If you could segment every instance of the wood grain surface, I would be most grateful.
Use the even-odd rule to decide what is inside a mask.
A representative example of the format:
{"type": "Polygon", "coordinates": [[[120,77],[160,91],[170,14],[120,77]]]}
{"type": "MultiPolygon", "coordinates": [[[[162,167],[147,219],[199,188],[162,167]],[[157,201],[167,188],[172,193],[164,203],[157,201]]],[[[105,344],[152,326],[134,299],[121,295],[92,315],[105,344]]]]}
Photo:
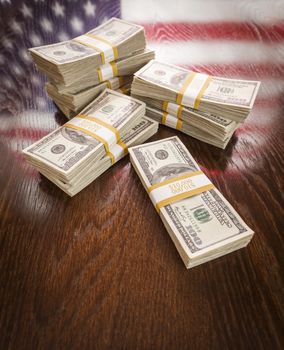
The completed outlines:
{"type": "MultiPolygon", "coordinates": [[[[0,349],[254,349],[284,349],[283,316],[283,241],[284,219],[283,178],[284,172],[283,83],[284,74],[281,53],[275,50],[269,62],[245,64],[241,62],[218,64],[196,65],[196,70],[208,72],[215,75],[248,77],[264,81],[254,109],[246,123],[239,128],[226,150],[220,150],[181,133],[162,126],[152,140],[178,135],[213,182],[256,233],[249,247],[187,271],[172,242],[141,184],[127,157],[111,168],[97,180],[76,196],[70,198],[25,163],[21,154],[22,149],[66,121],[45,94],[43,85],[44,79],[29,61],[25,62],[18,56],[14,61],[1,66],[0,107],[0,174],[1,288],[0,292],[1,318],[0,349]],[[25,74],[16,74],[13,65],[17,65],[25,74]]],[[[252,23],[245,28],[227,24],[219,29],[222,36],[240,36],[241,29],[249,39],[258,40],[252,23]]],[[[262,37],[272,46],[284,39],[283,28],[278,25],[262,26],[262,37]]],[[[192,29],[189,24],[184,30],[189,39],[200,35],[200,30],[214,39],[217,33],[209,26],[192,29]]],[[[165,24],[159,29],[171,36],[176,29],[172,23],[168,32],[165,24]]],[[[146,27],[150,39],[153,31],[159,41],[158,29],[146,27]]],[[[8,47],[6,57],[14,57],[8,47]]],[[[55,41],[51,34],[45,43],[55,41]]],[[[16,12],[9,11],[11,21],[16,12]]],[[[23,42],[28,40],[24,33],[23,42]]]]}

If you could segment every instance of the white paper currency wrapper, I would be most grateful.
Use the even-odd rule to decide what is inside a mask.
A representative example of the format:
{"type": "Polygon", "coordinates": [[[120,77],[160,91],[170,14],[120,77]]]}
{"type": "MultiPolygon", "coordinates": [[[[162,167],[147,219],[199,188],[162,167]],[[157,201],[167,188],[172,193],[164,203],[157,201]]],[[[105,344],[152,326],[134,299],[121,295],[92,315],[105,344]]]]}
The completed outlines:
{"type": "Polygon", "coordinates": [[[80,36],[73,39],[73,40],[78,42],[84,45],[92,47],[101,51],[104,53],[104,57],[105,61],[104,63],[107,63],[116,59],[117,59],[112,45],[98,39],[90,36],[91,35],[82,35],[80,36]]]}
{"type": "Polygon", "coordinates": [[[182,126],[182,121],[176,117],[171,115],[167,113],[166,112],[163,116],[162,120],[162,124],[170,127],[176,129],[180,130],[182,126]]]}
{"type": "Polygon", "coordinates": [[[111,146],[110,150],[107,154],[110,158],[114,160],[115,164],[117,162],[125,156],[126,154],[127,149],[125,145],[125,147],[122,147],[120,144],[116,143],[116,144],[111,146]]]}
{"type": "Polygon", "coordinates": [[[209,77],[208,75],[199,73],[196,73],[193,78],[190,82],[185,91],[182,98],[181,103],[183,105],[190,106],[188,107],[194,108],[198,97],[209,77]]]}
{"type": "Polygon", "coordinates": [[[119,88],[123,83],[123,79],[121,79],[118,77],[114,77],[109,81],[109,85],[111,89],[115,90],[119,88]]]}
{"type": "Polygon", "coordinates": [[[75,117],[66,124],[65,125],[66,127],[70,126],[74,126],[74,128],[78,128],[78,130],[84,130],[88,133],[89,132],[93,134],[95,139],[97,135],[99,137],[97,138],[104,140],[105,143],[108,147],[107,151],[110,151],[109,150],[113,144],[117,142],[117,137],[115,133],[113,131],[106,127],[98,123],[94,120],[91,121],[91,120],[78,117],[75,117]]]}
{"type": "Polygon", "coordinates": [[[196,194],[196,191],[201,190],[197,193],[200,193],[208,190],[208,186],[215,187],[203,172],[199,171],[195,173],[189,173],[182,177],[172,181],[167,181],[163,184],[154,185],[149,188],[149,195],[151,200],[155,207],[159,210],[163,206],[180,200],[191,196],[196,194]],[[162,202],[168,202],[163,205],[162,202]]]}
{"type": "Polygon", "coordinates": [[[176,117],[178,117],[180,113],[183,108],[183,107],[177,104],[171,102],[167,102],[165,105],[165,108],[166,112],[167,112],[172,115],[176,117]]]}
{"type": "Polygon", "coordinates": [[[101,81],[105,81],[110,79],[114,77],[114,73],[113,66],[109,63],[107,63],[100,67],[99,66],[100,75],[101,73],[100,79],[101,81]]]}

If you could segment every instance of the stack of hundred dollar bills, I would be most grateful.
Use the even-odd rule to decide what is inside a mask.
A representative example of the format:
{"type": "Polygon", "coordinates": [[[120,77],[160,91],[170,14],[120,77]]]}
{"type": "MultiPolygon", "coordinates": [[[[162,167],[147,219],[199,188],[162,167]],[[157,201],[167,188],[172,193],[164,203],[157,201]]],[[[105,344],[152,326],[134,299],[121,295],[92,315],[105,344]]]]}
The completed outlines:
{"type": "Polygon", "coordinates": [[[145,66],[135,73],[131,89],[132,96],[138,98],[147,104],[147,115],[160,123],[181,131],[193,137],[205,142],[224,149],[227,145],[236,129],[244,122],[252,108],[261,82],[216,77],[190,71],[177,66],[155,60],[152,60],[145,66]]]}
{"type": "Polygon", "coordinates": [[[198,165],[179,138],[173,137],[129,148],[130,160],[152,202],[159,214],[183,261],[187,268],[191,268],[246,246],[250,241],[254,232],[248,227],[234,209],[200,169],[198,165]]]}
{"type": "Polygon", "coordinates": [[[145,116],[145,103],[110,89],[106,89],[79,114],[57,129],[25,149],[23,150],[26,160],[41,173],[65,192],[72,197],[88,185],[115,163],[127,154],[129,146],[133,146],[144,142],[157,132],[159,124],[145,116]]]}
{"type": "Polygon", "coordinates": [[[121,88],[121,92],[128,93],[134,72],[154,58],[154,51],[146,48],[146,41],[143,27],[117,18],[111,18],[111,19],[90,31],[71,40],[33,48],[29,50],[33,59],[39,70],[46,74],[49,80],[46,85],[46,90],[49,95],[66,116],[70,118],[75,115],[102,92],[106,88],[117,90],[121,88]]]}

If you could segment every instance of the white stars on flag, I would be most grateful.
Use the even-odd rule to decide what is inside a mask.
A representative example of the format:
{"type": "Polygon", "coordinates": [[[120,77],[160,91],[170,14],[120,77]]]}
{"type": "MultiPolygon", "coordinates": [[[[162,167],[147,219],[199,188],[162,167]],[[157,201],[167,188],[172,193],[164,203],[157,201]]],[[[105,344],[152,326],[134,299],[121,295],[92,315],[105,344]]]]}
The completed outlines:
{"type": "Polygon", "coordinates": [[[5,63],[5,59],[4,55],[0,54],[0,63],[3,64],[5,63]]]}
{"type": "Polygon", "coordinates": [[[21,49],[20,51],[20,55],[23,59],[23,60],[27,62],[31,62],[31,58],[27,51],[27,49],[23,48],[25,49],[21,49]]]}
{"type": "Polygon", "coordinates": [[[6,38],[3,38],[2,41],[3,46],[8,49],[12,49],[13,47],[13,43],[10,39],[6,38]]]}
{"type": "Polygon", "coordinates": [[[23,70],[16,64],[13,64],[11,67],[12,72],[18,76],[21,76],[23,74],[23,70]]]}
{"type": "Polygon", "coordinates": [[[18,34],[21,34],[22,32],[22,25],[19,23],[14,19],[13,19],[10,24],[10,26],[13,31],[14,32],[18,34]]]}
{"type": "Polygon", "coordinates": [[[21,11],[24,16],[24,17],[28,18],[26,17],[32,18],[33,16],[32,17],[32,12],[30,8],[25,5],[27,4],[23,4],[22,9],[21,7],[21,11]]]}
{"type": "Polygon", "coordinates": [[[35,33],[31,33],[30,35],[30,39],[33,45],[35,46],[39,46],[41,44],[41,40],[40,37],[36,34],[35,33]]]}
{"type": "Polygon", "coordinates": [[[101,19],[100,24],[102,24],[106,22],[108,19],[109,21],[109,17],[108,16],[104,16],[102,20],[101,19]]]}
{"type": "Polygon", "coordinates": [[[39,86],[41,85],[41,81],[38,75],[32,75],[31,80],[31,82],[34,84],[32,85],[39,86]]]}
{"type": "Polygon", "coordinates": [[[64,41],[69,40],[69,36],[66,32],[63,31],[59,32],[59,33],[57,37],[59,41],[64,41]]]}
{"type": "Polygon", "coordinates": [[[8,88],[12,88],[14,85],[13,81],[9,78],[8,77],[4,77],[2,80],[2,83],[8,88]]]}
{"type": "Polygon", "coordinates": [[[84,9],[86,16],[93,16],[91,17],[95,16],[96,6],[96,5],[92,3],[88,0],[87,3],[85,3],[83,7],[84,7],[84,9]]]}
{"type": "Polygon", "coordinates": [[[57,2],[52,6],[52,9],[55,15],[59,17],[64,17],[65,9],[65,7],[57,2]]]}
{"type": "Polygon", "coordinates": [[[41,26],[45,32],[52,32],[53,28],[52,22],[45,17],[41,20],[40,26],[41,24],[41,26]]]}
{"type": "Polygon", "coordinates": [[[39,110],[40,109],[45,109],[46,107],[46,100],[42,97],[38,96],[36,99],[36,104],[39,110]]]}
{"type": "Polygon", "coordinates": [[[77,32],[82,32],[83,30],[83,23],[78,17],[74,16],[71,20],[70,22],[73,30],[77,32]]]}

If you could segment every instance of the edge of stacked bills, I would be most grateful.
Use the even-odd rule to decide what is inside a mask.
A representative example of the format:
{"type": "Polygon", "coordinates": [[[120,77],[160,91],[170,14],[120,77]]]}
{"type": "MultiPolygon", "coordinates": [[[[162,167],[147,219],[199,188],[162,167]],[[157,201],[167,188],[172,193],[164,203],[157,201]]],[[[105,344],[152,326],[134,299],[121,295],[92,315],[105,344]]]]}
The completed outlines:
{"type": "Polygon", "coordinates": [[[145,115],[145,104],[142,102],[133,98],[106,88],[106,90],[102,93],[79,114],[57,129],[23,150],[23,154],[28,162],[40,171],[48,175],[51,180],[59,180],[67,184],[79,176],[84,173],[84,169],[92,163],[95,168],[98,161],[108,154],[114,164],[117,155],[111,153],[111,149],[114,145],[119,143],[122,149],[126,151],[126,147],[121,141],[131,129],[141,122],[141,118],[145,115]]]}
{"type": "Polygon", "coordinates": [[[196,109],[196,110],[239,122],[243,122],[252,108],[260,85],[260,81],[255,81],[236,79],[232,79],[210,76],[200,73],[193,72],[177,66],[156,60],[152,60],[138,71],[134,75],[134,79],[132,85],[132,93],[137,96],[142,96],[175,103],[179,105],[196,109]]]}
{"type": "Polygon", "coordinates": [[[169,138],[129,148],[130,160],[145,189],[158,212],[184,263],[187,268],[193,267],[229,253],[246,246],[250,241],[254,232],[248,227],[240,216],[202,171],[190,153],[178,137],[174,136],[169,138]]]}
{"type": "Polygon", "coordinates": [[[49,45],[42,46],[29,49],[33,59],[39,70],[46,74],[50,80],[63,84],[67,86],[91,75],[95,68],[127,56],[146,47],[144,28],[136,24],[116,18],[111,18],[106,22],[86,33],[70,40],[49,45]]]}
{"type": "MultiPolygon", "coordinates": [[[[120,143],[113,145],[110,149],[111,153],[116,155],[114,164],[112,160],[108,153],[95,164],[95,166],[91,163],[73,178],[70,182],[66,183],[58,179],[53,178],[47,173],[43,171],[39,170],[41,174],[47,178],[56,185],[67,194],[71,197],[75,195],[85,188],[95,180],[112,166],[127,155],[127,149],[122,149],[119,147],[120,143]]],[[[157,133],[159,124],[151,119],[144,116],[139,123],[131,128],[124,136],[121,141],[128,148],[143,143],[157,133]]]]}

